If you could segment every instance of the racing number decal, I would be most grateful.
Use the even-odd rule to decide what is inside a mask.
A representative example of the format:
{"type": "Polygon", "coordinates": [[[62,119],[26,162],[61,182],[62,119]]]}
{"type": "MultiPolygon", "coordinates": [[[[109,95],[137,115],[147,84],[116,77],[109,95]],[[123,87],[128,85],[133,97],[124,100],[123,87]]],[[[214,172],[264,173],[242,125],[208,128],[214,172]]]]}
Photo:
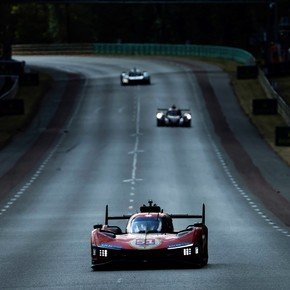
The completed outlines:
{"type": "Polygon", "coordinates": [[[154,248],[160,245],[160,243],[161,243],[159,239],[142,239],[138,238],[140,239],[133,239],[130,243],[132,247],[139,249],[149,249],[154,248]]]}
{"type": "Polygon", "coordinates": [[[140,246],[139,245],[145,246],[143,245],[155,245],[155,239],[145,239],[147,240],[141,239],[136,239],[136,245],[140,246]]]}

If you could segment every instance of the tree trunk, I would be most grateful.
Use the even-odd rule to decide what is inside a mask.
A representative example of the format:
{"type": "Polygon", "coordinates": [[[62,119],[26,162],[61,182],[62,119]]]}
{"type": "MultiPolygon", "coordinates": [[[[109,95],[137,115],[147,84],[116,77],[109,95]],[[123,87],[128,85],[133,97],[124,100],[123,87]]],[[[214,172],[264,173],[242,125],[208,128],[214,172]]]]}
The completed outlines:
{"type": "Polygon", "coordinates": [[[7,60],[11,60],[12,58],[12,43],[13,33],[11,28],[12,24],[11,19],[11,1],[5,1],[5,3],[0,4],[0,16],[1,20],[0,25],[0,31],[2,31],[0,39],[1,39],[2,48],[2,52],[1,59],[7,60]]]}

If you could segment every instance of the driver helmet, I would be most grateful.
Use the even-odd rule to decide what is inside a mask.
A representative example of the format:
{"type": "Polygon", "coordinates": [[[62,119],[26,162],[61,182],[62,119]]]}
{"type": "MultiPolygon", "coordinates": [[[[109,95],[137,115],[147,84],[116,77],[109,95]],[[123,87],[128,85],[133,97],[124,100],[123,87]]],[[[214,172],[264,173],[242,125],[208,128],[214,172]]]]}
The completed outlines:
{"type": "Polygon", "coordinates": [[[147,231],[152,231],[156,232],[161,230],[159,229],[161,224],[159,224],[161,223],[157,220],[152,221],[154,220],[150,221],[150,223],[148,223],[147,227],[147,231]]]}
{"type": "Polygon", "coordinates": [[[134,233],[145,232],[146,230],[146,226],[143,222],[139,221],[135,221],[133,222],[132,231],[134,233]]]}

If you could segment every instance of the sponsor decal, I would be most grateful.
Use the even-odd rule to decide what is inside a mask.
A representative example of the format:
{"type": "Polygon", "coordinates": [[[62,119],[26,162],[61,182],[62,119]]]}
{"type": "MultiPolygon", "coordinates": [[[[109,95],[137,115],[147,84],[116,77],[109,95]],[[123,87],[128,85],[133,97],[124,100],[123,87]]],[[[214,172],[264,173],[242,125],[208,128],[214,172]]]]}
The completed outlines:
{"type": "Polygon", "coordinates": [[[173,249],[182,248],[188,246],[192,246],[192,244],[190,243],[175,243],[177,244],[172,244],[168,246],[168,249],[173,249]]]}
{"type": "Polygon", "coordinates": [[[103,248],[117,250],[121,250],[122,248],[118,246],[104,243],[103,243],[98,246],[101,248],[103,248]]]}

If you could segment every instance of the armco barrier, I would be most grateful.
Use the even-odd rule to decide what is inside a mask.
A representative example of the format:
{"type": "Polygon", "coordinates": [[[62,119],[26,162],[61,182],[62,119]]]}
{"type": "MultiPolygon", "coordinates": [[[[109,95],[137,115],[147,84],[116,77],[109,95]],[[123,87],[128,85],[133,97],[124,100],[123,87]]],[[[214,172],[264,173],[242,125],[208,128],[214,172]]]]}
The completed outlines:
{"type": "Polygon", "coordinates": [[[289,127],[290,125],[290,108],[280,95],[275,91],[273,87],[265,76],[264,72],[260,70],[259,79],[260,83],[262,86],[268,98],[272,98],[277,99],[278,105],[278,111],[283,118],[289,127]]]}
{"type": "Polygon", "coordinates": [[[94,53],[98,54],[115,55],[151,55],[174,56],[194,56],[211,57],[228,59],[237,61],[246,64],[254,64],[255,60],[253,56],[249,53],[241,49],[219,46],[188,45],[181,45],[159,44],[124,44],[102,43],[93,44],[94,49],[94,53]]]}
{"type": "Polygon", "coordinates": [[[93,49],[93,44],[84,43],[78,44],[72,44],[66,43],[62,44],[56,43],[52,43],[54,44],[31,44],[17,45],[13,45],[12,50],[13,54],[33,55],[36,54],[42,55],[53,54],[80,54],[93,53],[94,47],[93,49]]]}
{"type": "Polygon", "coordinates": [[[18,76],[11,77],[13,78],[13,85],[10,89],[10,90],[5,93],[4,94],[0,96],[0,100],[7,99],[11,99],[15,98],[16,95],[18,91],[19,85],[19,80],[18,76]]]}
{"type": "Polygon", "coordinates": [[[111,55],[153,55],[176,56],[196,56],[209,57],[222,58],[231,60],[235,60],[242,63],[250,65],[255,63],[254,57],[248,52],[243,49],[220,46],[193,45],[187,44],[188,45],[154,44],[142,44],[126,43],[122,44],[116,43],[96,43],[90,44],[87,43],[83,44],[42,44],[20,45],[13,45],[13,54],[60,54],[65,53],[111,55]]]}

